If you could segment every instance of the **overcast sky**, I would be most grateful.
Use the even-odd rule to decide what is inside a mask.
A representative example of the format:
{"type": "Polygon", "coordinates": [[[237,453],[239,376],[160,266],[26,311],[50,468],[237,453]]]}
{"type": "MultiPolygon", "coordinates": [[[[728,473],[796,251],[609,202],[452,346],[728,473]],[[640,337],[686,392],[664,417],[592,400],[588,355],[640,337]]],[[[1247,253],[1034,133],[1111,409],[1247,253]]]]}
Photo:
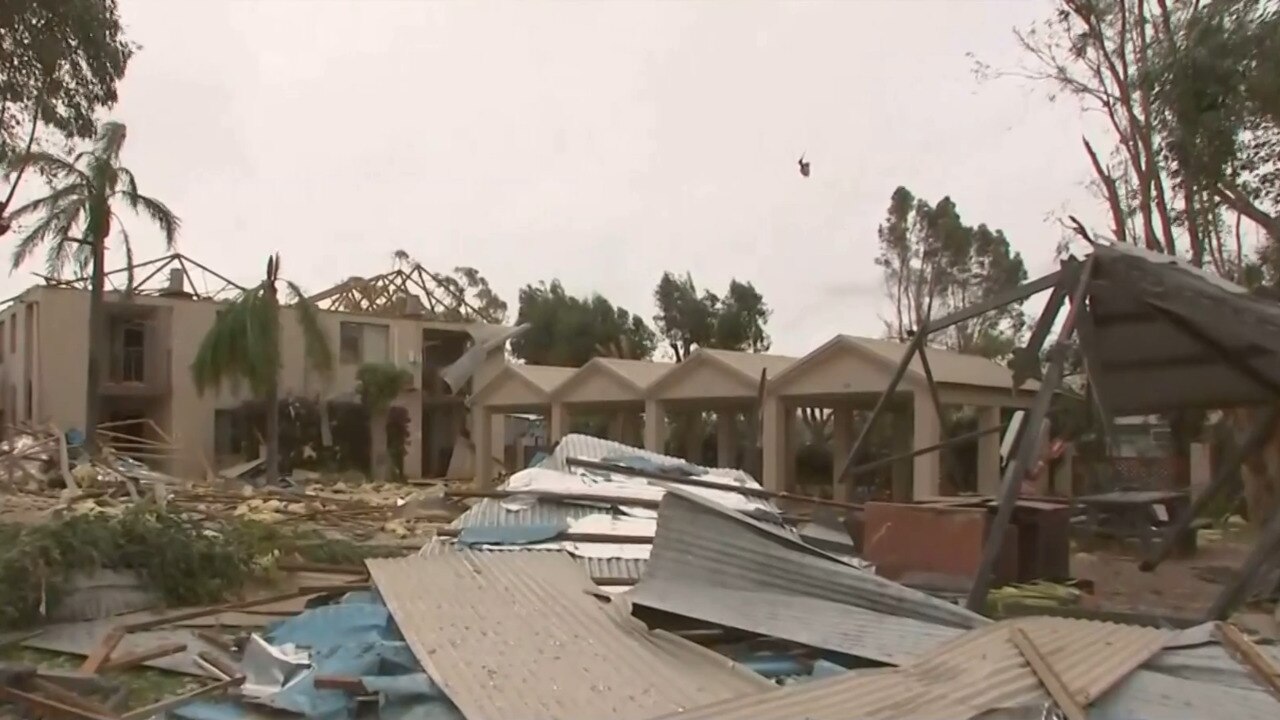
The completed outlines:
{"type": "MultiPolygon", "coordinates": [[[[114,117],[130,128],[124,157],[145,192],[167,201],[185,221],[179,250],[244,283],[257,279],[268,251],[281,251],[285,274],[315,292],[351,276],[389,271],[393,251],[402,248],[429,267],[476,266],[513,307],[522,284],[557,277],[575,294],[596,291],[649,319],[653,314],[652,289],[663,270],[691,271],[698,283],[720,291],[732,277],[753,281],[775,311],[770,327],[778,351],[801,354],[838,332],[879,335],[885,303],[875,256],[877,226],[896,185],[932,200],[950,193],[967,221],[1003,228],[1035,274],[1050,269],[1061,232],[1052,218],[1070,212],[1097,221],[1099,209],[1086,190],[1080,112],[1014,81],[978,82],[967,52],[998,66],[1019,60],[1011,29],[1046,16],[1048,0],[853,0],[803,3],[709,2],[434,2],[427,0],[120,0],[129,36],[143,46],[129,68],[114,117]],[[803,151],[812,162],[812,177],[801,178],[795,162],[803,151]]],[[[139,258],[162,254],[159,235],[138,222],[132,235],[139,258]]],[[[4,279],[7,296],[32,282],[25,272],[4,279]]]]}

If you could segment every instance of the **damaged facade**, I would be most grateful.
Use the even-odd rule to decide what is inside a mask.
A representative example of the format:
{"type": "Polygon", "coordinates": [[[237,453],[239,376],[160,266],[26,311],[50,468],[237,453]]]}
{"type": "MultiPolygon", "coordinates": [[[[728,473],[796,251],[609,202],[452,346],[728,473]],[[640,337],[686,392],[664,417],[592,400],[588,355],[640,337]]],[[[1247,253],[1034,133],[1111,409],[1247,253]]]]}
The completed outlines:
{"type": "MultiPolygon", "coordinates": [[[[150,441],[168,440],[151,436],[157,428],[169,435],[179,454],[165,470],[179,476],[203,477],[208,467],[224,467],[244,460],[234,410],[250,399],[246,389],[221,388],[199,395],[188,370],[202,341],[225,303],[227,292],[201,293],[183,264],[194,262],[177,254],[130,294],[108,288],[106,313],[110,346],[102,386],[102,421],[150,441]]],[[[467,351],[509,331],[501,325],[428,319],[423,303],[407,303],[399,296],[386,296],[383,305],[341,305],[353,310],[320,309],[320,318],[335,354],[333,377],[322,379],[305,367],[300,327],[288,306],[282,308],[282,366],[280,376],[282,397],[355,399],[357,369],[363,363],[391,363],[410,370],[414,386],[395,403],[408,411],[410,425],[404,467],[406,477],[445,476],[466,418],[462,396],[452,392],[439,374],[467,351]]],[[[83,427],[86,391],[89,294],[80,281],[55,281],[23,291],[0,312],[3,346],[0,355],[0,409],[5,423],[52,423],[67,429],[83,427]]],[[[471,383],[483,384],[503,366],[500,346],[476,368],[471,383]]],[[[135,274],[146,279],[145,264],[135,267],[135,274]]],[[[342,284],[348,295],[354,280],[342,284]]]]}

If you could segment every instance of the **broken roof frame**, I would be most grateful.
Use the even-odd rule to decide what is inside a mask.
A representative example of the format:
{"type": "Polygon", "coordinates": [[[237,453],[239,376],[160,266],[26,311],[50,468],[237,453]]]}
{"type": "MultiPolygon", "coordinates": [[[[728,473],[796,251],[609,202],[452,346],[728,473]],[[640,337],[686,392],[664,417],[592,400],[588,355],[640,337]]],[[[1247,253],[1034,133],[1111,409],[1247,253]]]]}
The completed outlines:
{"type": "MultiPolygon", "coordinates": [[[[197,299],[221,300],[243,291],[245,287],[198,261],[181,253],[175,252],[149,260],[106,271],[103,276],[108,291],[127,292],[138,295],[153,295],[160,296],[173,293],[174,289],[167,284],[168,276],[164,271],[180,270],[185,281],[184,291],[197,299]],[[212,291],[208,282],[203,283],[203,292],[192,271],[192,268],[222,284],[212,291]],[[158,278],[163,278],[165,284],[152,283],[158,278]],[[122,277],[125,281],[122,286],[118,281],[122,277]],[[142,279],[134,279],[140,275],[142,279]]],[[[34,272],[49,287],[68,288],[90,290],[91,275],[86,274],[68,278],[58,278],[34,272]]]]}
{"type": "Polygon", "coordinates": [[[481,322],[500,325],[503,318],[489,316],[473,305],[451,277],[431,271],[402,253],[396,253],[397,268],[368,278],[353,276],[325,290],[309,296],[308,300],[322,309],[365,314],[390,314],[394,315],[419,314],[430,319],[461,322],[481,322]],[[417,298],[425,305],[417,312],[410,306],[411,298],[417,298]]]}
{"type": "MultiPolygon", "coordinates": [[[[1060,269],[937,320],[924,319],[842,465],[840,479],[846,481],[877,417],[883,412],[917,353],[936,410],[942,409],[924,347],[930,334],[1050,289],[1052,293],[1035,324],[1026,346],[1015,351],[1011,364],[1015,388],[1033,377],[1041,383],[1022,428],[1042,426],[1053,396],[1061,384],[1071,339],[1078,338],[1089,379],[1090,398],[1107,426],[1111,412],[1148,413],[1188,406],[1234,407],[1280,401],[1280,325],[1280,304],[1251,296],[1243,289],[1173,258],[1124,245],[1096,243],[1086,259],[1067,258],[1060,269]],[[1192,372],[1191,381],[1174,385],[1170,378],[1134,388],[1124,373],[1152,374],[1170,366],[1192,372]],[[1040,353],[1066,302],[1071,305],[1041,367],[1040,353]],[[1263,355],[1271,355],[1270,363],[1258,362],[1263,355]]],[[[1040,433],[1020,432],[1002,476],[998,507],[966,605],[974,611],[984,607],[997,557],[1009,525],[1021,477],[1040,452],[1040,433]]],[[[1237,605],[1269,558],[1280,551],[1280,516],[1272,517],[1239,571],[1206,612],[1206,620],[1222,619],[1237,605]]],[[[1209,490],[1167,529],[1161,548],[1187,530],[1198,508],[1226,484],[1226,479],[1247,456],[1247,447],[1224,463],[1209,490]]],[[[1244,444],[1256,444],[1280,418],[1280,411],[1271,409],[1244,444]]],[[[1164,556],[1157,555],[1143,563],[1144,571],[1153,568],[1164,556]]],[[[941,452],[954,445],[954,441],[938,446],[941,452]]]]}

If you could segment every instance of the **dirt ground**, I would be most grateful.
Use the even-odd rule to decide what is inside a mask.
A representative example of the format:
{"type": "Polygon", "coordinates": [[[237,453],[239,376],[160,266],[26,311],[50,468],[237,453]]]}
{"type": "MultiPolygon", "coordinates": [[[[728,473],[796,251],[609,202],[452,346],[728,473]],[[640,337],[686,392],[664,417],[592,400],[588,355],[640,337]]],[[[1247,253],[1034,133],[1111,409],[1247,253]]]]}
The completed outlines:
{"type": "MultiPolygon", "coordinates": [[[[1140,559],[1136,548],[1111,547],[1094,552],[1076,552],[1071,559],[1072,575],[1077,578],[1091,580],[1094,585],[1093,595],[1088,599],[1088,604],[1099,609],[1153,614],[1184,618],[1198,618],[1210,605],[1247,556],[1251,546],[1251,538],[1238,534],[1201,543],[1195,555],[1187,558],[1170,558],[1149,574],[1138,569],[1140,559]]],[[[1251,608],[1245,612],[1258,631],[1272,636],[1276,633],[1274,608],[1251,608]]]]}

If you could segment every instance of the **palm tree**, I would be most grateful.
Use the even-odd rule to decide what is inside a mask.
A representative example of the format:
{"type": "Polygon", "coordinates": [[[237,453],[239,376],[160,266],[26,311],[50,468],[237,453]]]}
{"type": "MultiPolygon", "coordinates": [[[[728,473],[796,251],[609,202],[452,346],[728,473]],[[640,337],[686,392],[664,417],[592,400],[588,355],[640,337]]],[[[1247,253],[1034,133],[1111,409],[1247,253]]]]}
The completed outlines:
{"type": "MultiPolygon", "coordinates": [[[[244,381],[255,397],[263,401],[266,409],[266,478],[274,482],[280,475],[279,450],[279,375],[281,364],[279,302],[277,284],[279,280],[280,258],[277,254],[268,259],[265,278],[259,285],[245,290],[219,313],[214,323],[202,341],[190,369],[198,394],[226,383],[234,388],[244,381]]],[[[309,368],[326,376],[332,371],[333,355],[328,339],[320,325],[318,309],[306,299],[305,293],[294,283],[285,281],[303,335],[304,361],[309,368]]]]}
{"type": "Polygon", "coordinates": [[[390,408],[395,399],[405,390],[412,386],[413,376],[409,371],[390,363],[371,363],[362,365],[357,371],[358,391],[362,402],[368,411],[369,417],[371,477],[375,481],[387,480],[389,467],[387,427],[390,408]]]}
{"type": "Polygon", "coordinates": [[[52,191],[11,211],[7,221],[15,226],[26,218],[38,217],[20,236],[12,255],[12,268],[16,270],[38,249],[46,246],[46,264],[50,275],[59,275],[67,264],[73,262],[81,273],[90,269],[89,348],[85,427],[87,450],[96,451],[96,430],[99,418],[101,373],[107,343],[104,310],[104,261],[108,238],[115,226],[128,261],[127,293],[133,289],[133,253],[129,237],[115,208],[121,203],[161,228],[168,248],[173,250],[181,221],[162,201],[140,194],[134,174],[119,164],[127,129],[119,122],[104,123],[93,146],[69,160],[44,152],[28,152],[11,160],[10,169],[28,168],[42,173],[51,180],[52,191]]]}

